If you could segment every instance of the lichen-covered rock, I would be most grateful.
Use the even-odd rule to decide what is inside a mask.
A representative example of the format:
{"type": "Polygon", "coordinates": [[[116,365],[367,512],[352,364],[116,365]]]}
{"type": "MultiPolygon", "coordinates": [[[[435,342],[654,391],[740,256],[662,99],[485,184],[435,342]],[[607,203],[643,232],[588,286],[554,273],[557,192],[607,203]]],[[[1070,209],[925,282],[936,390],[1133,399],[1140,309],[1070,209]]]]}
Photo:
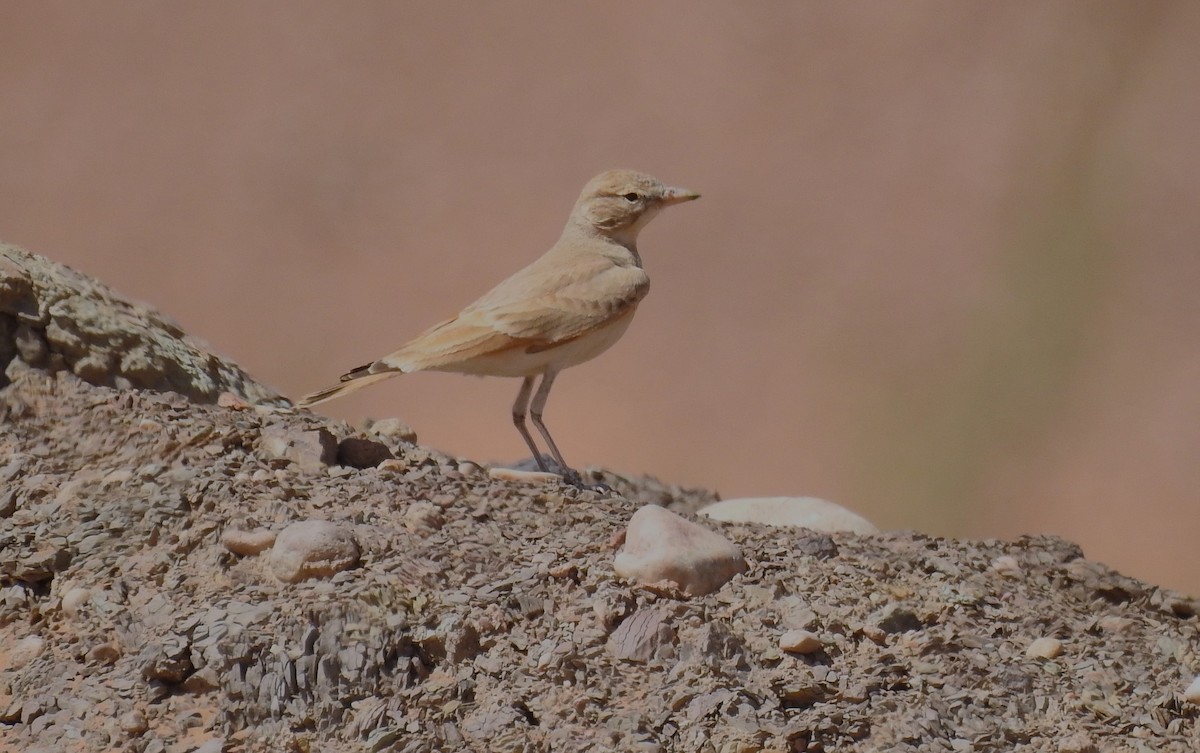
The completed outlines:
{"type": "Polygon", "coordinates": [[[247,375],[240,367],[210,352],[155,310],[125,298],[99,282],[41,256],[7,244],[0,244],[0,387],[9,382],[14,364],[52,371],[68,370],[89,383],[106,386],[177,392],[196,402],[215,403],[223,391],[232,393],[254,404],[288,405],[287,400],[247,375]]]}

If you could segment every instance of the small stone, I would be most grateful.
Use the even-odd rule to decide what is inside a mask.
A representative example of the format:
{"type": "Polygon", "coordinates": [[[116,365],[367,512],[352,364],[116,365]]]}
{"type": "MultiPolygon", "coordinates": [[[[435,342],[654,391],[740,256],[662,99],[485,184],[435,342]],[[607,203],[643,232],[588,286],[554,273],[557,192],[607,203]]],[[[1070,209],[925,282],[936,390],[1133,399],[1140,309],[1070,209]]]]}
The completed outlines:
{"type": "Polygon", "coordinates": [[[677,633],[666,621],[667,614],[661,609],[647,608],[639,610],[622,621],[609,637],[606,648],[615,658],[635,662],[647,662],[656,657],[663,658],[662,654],[673,654],[673,646],[677,633]]]}
{"type": "Polygon", "coordinates": [[[1016,558],[1009,555],[1003,555],[993,559],[990,565],[990,569],[997,573],[1006,577],[1015,577],[1020,575],[1022,570],[1019,562],[1016,558]]]}
{"type": "Polygon", "coordinates": [[[1184,699],[1191,703],[1200,705],[1200,675],[1197,675],[1184,692],[1184,699]]]}
{"type": "Polygon", "coordinates": [[[634,580],[641,584],[653,586],[664,582],[690,596],[701,596],[717,590],[736,575],[746,571],[747,565],[739,549],[721,535],[656,505],[646,505],[637,510],[627,526],[624,545],[614,558],[614,569],[619,576],[634,580]]]}
{"type": "Polygon", "coordinates": [[[372,422],[367,428],[369,432],[391,442],[399,442],[416,443],[417,435],[415,431],[401,420],[393,417],[372,422]]]}
{"type": "Polygon", "coordinates": [[[377,467],[379,470],[400,473],[408,470],[410,466],[410,462],[404,458],[393,458],[382,461],[377,467]]]}
{"type": "Polygon", "coordinates": [[[320,578],[329,577],[358,563],[360,555],[358,543],[348,531],[330,521],[310,520],[291,524],[278,534],[270,555],[271,570],[280,580],[293,583],[309,578],[320,578]]]}
{"type": "Polygon", "coordinates": [[[563,479],[557,474],[539,471],[530,471],[501,467],[494,467],[489,469],[488,474],[493,479],[503,481],[526,484],[539,484],[558,483],[563,479]]]}
{"type": "Polygon", "coordinates": [[[908,608],[898,604],[891,604],[881,609],[872,616],[872,622],[879,628],[888,633],[892,634],[920,630],[923,626],[923,622],[915,612],[908,608]]]}
{"type": "Polygon", "coordinates": [[[379,466],[383,462],[394,458],[393,454],[387,446],[379,442],[358,437],[349,437],[338,443],[337,460],[339,464],[359,469],[372,468],[379,466]]]}
{"type": "Polygon", "coordinates": [[[223,392],[218,396],[217,405],[220,407],[238,411],[243,411],[247,410],[251,407],[250,403],[238,395],[231,392],[223,392]]]}
{"type": "Polygon", "coordinates": [[[145,715],[140,710],[132,710],[121,715],[118,720],[118,725],[122,731],[131,736],[137,736],[142,734],[149,729],[149,724],[145,715]]]}
{"type": "Polygon", "coordinates": [[[820,560],[828,559],[837,555],[839,551],[837,544],[828,533],[814,532],[805,535],[798,535],[793,538],[792,554],[799,556],[810,556],[820,560]]]}
{"type": "Polygon", "coordinates": [[[211,667],[205,667],[196,671],[184,679],[181,685],[182,689],[191,693],[202,693],[214,690],[220,687],[220,679],[216,670],[211,667]]]}
{"type": "Polygon", "coordinates": [[[468,460],[462,460],[457,463],[457,470],[465,476],[470,477],[481,475],[485,472],[484,468],[475,462],[468,460]]]}
{"type": "Polygon", "coordinates": [[[410,532],[422,535],[428,535],[440,529],[445,524],[445,519],[440,509],[432,503],[423,501],[410,504],[404,513],[404,525],[410,532]]]}
{"type": "Polygon", "coordinates": [[[165,685],[174,685],[182,682],[195,668],[191,660],[191,650],[183,636],[168,636],[160,643],[151,643],[144,647],[140,655],[142,662],[142,675],[144,679],[157,681],[165,685]]]}
{"type": "Polygon", "coordinates": [[[1115,634],[1122,634],[1128,632],[1135,624],[1133,620],[1115,615],[1106,615],[1098,620],[1097,626],[1105,632],[1115,634]]]}
{"type": "Polygon", "coordinates": [[[757,523],[773,526],[796,526],[824,532],[848,532],[860,534],[878,533],[878,528],[861,516],[840,505],[814,497],[765,497],[761,498],[740,498],[721,501],[702,507],[697,513],[716,520],[731,522],[757,523]]]}
{"type": "Polygon", "coordinates": [[[1051,637],[1041,637],[1034,640],[1026,649],[1025,654],[1029,658],[1052,659],[1057,657],[1062,653],[1063,647],[1061,641],[1051,637]]]}
{"type": "Polygon", "coordinates": [[[234,528],[227,528],[222,532],[221,541],[222,545],[231,552],[242,556],[251,556],[256,555],[273,546],[277,537],[277,532],[263,528],[259,528],[248,530],[242,530],[234,528]]]}
{"type": "Polygon", "coordinates": [[[9,489],[6,493],[0,494],[0,518],[8,518],[13,516],[17,509],[18,495],[16,489],[9,489]]]}
{"type": "Polygon", "coordinates": [[[222,753],[225,748],[225,739],[211,739],[202,743],[191,752],[194,753],[222,753]]]}
{"type": "Polygon", "coordinates": [[[89,662],[93,662],[101,664],[113,664],[119,659],[121,654],[119,648],[111,642],[104,642],[92,647],[88,652],[86,657],[89,662]]]}
{"type": "Polygon", "coordinates": [[[29,635],[17,642],[10,651],[9,661],[11,668],[21,668],[42,654],[47,642],[39,636],[29,635]]]}
{"type": "Polygon", "coordinates": [[[1058,753],[1098,753],[1098,749],[1093,739],[1085,732],[1080,731],[1066,736],[1058,742],[1058,753]]]}
{"type": "Polygon", "coordinates": [[[0,723],[7,724],[13,724],[20,721],[22,706],[24,705],[11,695],[7,693],[0,692],[0,723]]]}
{"type": "Polygon", "coordinates": [[[91,590],[83,587],[73,587],[64,594],[61,601],[61,606],[65,615],[72,618],[78,616],[79,612],[91,599],[91,590]]]}
{"type": "Polygon", "coordinates": [[[305,469],[316,470],[335,463],[338,451],[338,444],[335,436],[325,429],[310,431],[296,431],[280,425],[264,429],[261,434],[260,447],[267,456],[279,460],[288,460],[305,469]]]}
{"type": "Polygon", "coordinates": [[[786,652],[798,654],[807,654],[814,653],[822,649],[823,643],[818,635],[806,630],[788,630],[780,639],[780,648],[786,652]]]}

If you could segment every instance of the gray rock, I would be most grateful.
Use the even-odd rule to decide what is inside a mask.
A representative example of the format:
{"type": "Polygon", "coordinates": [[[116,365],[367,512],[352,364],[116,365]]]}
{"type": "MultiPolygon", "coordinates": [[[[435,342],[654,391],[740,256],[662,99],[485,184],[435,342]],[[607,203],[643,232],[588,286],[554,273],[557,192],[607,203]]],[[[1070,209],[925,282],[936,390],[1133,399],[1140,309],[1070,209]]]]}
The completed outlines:
{"type": "Polygon", "coordinates": [[[4,373],[12,359],[19,359],[31,367],[70,371],[80,378],[97,385],[177,392],[196,402],[214,403],[222,391],[232,392],[252,403],[287,405],[286,399],[252,379],[236,365],[210,352],[149,306],[126,299],[103,284],[38,255],[7,244],[0,244],[0,387],[7,383],[4,373]]]}
{"type": "Polygon", "coordinates": [[[308,431],[297,431],[285,426],[271,426],[261,432],[260,447],[269,458],[291,461],[305,470],[317,470],[336,462],[338,454],[338,442],[332,433],[324,429],[308,431]]]}
{"type": "Polygon", "coordinates": [[[637,611],[622,621],[609,637],[606,646],[609,653],[618,659],[637,662],[647,662],[655,658],[666,658],[673,655],[673,645],[676,638],[676,630],[667,622],[668,616],[666,610],[651,608],[637,611]]]}

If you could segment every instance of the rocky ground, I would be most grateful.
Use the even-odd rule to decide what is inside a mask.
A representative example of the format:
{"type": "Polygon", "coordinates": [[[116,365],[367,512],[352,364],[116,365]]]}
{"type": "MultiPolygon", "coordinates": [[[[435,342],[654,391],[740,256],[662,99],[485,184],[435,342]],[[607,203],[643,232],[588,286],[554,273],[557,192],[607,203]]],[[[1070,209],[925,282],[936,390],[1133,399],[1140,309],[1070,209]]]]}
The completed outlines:
{"type": "Polygon", "coordinates": [[[497,478],[484,466],[423,447],[395,420],[358,429],[297,410],[150,313],[95,283],[6,246],[0,252],[0,365],[8,365],[0,394],[0,751],[711,751],[718,753],[770,751],[1200,751],[1200,709],[1184,693],[1200,666],[1197,604],[1184,596],[1119,575],[1058,538],[1030,537],[1010,542],[945,540],[908,532],[862,536],[700,520],[738,546],[749,567],[713,592],[696,598],[615,575],[614,551],[636,509],[651,502],[688,515],[714,494],[594,471],[612,493],[497,478]],[[325,557],[311,567],[288,559],[282,530],[308,520],[336,526],[325,557]]]}

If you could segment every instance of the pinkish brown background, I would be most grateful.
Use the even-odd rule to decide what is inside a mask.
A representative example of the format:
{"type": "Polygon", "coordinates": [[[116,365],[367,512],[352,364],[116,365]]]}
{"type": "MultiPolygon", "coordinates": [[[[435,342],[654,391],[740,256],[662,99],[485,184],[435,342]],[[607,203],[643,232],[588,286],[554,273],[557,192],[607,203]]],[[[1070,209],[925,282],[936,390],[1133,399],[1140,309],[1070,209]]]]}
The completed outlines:
{"type": "MultiPolygon", "coordinates": [[[[563,375],[546,414],[568,459],[744,495],[817,495],[849,505],[883,526],[978,538],[1051,531],[1080,542],[1090,556],[1152,581],[1200,592],[1200,44],[1200,2],[1041,2],[1004,3],[401,2],[6,3],[0,11],[0,237],[70,264],[160,308],[265,381],[292,396],[319,387],[453,312],[552,244],[582,183],[604,167],[631,166],[704,193],[701,201],[665,212],[641,237],[654,288],[625,339],[604,357],[563,375]]],[[[516,459],[524,449],[507,416],[517,382],[419,373],[327,406],[334,417],[401,416],[430,444],[479,460],[516,459]]]]}

